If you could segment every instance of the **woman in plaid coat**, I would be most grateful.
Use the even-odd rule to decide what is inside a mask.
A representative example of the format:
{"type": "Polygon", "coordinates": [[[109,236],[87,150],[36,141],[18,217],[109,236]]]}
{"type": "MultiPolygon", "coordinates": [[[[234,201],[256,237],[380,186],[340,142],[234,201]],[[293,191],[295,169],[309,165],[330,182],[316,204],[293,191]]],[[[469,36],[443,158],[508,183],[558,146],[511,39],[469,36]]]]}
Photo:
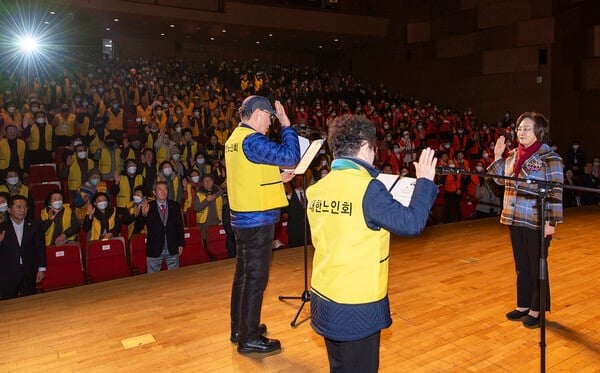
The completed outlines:
{"type": "MultiPolygon", "coordinates": [[[[540,224],[538,212],[537,184],[496,179],[497,183],[505,187],[503,207],[500,222],[508,226],[512,245],[517,277],[517,308],[507,313],[506,317],[513,321],[521,321],[526,328],[539,328],[539,267],[540,229],[544,229],[544,245],[548,248],[557,225],[563,221],[562,206],[562,188],[553,188],[552,193],[546,200],[546,221],[540,224]]],[[[507,157],[503,158],[505,147],[505,138],[501,135],[494,148],[495,160],[488,168],[488,173],[498,175],[512,176],[527,179],[536,179],[563,183],[563,175],[564,163],[560,156],[547,144],[549,128],[548,120],[541,113],[527,112],[518,117],[517,128],[518,147],[510,152],[507,157]]],[[[546,292],[546,310],[550,310],[549,287],[546,292]]]]}

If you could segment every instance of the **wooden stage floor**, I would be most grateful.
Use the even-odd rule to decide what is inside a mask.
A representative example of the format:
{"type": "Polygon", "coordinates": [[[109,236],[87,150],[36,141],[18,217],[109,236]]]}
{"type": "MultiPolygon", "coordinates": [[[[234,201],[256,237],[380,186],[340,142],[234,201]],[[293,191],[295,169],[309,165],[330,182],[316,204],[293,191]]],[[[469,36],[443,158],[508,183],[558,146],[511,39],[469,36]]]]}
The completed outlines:
{"type": "MultiPolygon", "coordinates": [[[[227,260],[151,275],[146,275],[53,292],[0,303],[0,372],[7,372],[108,372],[328,372],[327,357],[322,339],[313,332],[309,324],[309,306],[305,307],[300,318],[303,322],[295,328],[289,327],[300,301],[280,302],[277,295],[300,295],[303,289],[302,249],[275,251],[261,318],[269,327],[268,335],[282,340],[283,350],[277,354],[241,356],[229,341],[229,296],[234,260],[227,260]],[[145,335],[149,343],[125,349],[122,340],[145,335]]],[[[394,238],[392,242],[389,292],[394,324],[382,333],[380,372],[386,372],[539,372],[539,330],[531,330],[505,319],[504,314],[515,305],[515,277],[507,230],[496,218],[430,227],[420,237],[408,239],[394,238]]],[[[600,372],[600,207],[566,210],[566,223],[560,226],[550,248],[549,265],[553,304],[548,318],[547,349],[547,367],[550,372],[600,372]]]]}

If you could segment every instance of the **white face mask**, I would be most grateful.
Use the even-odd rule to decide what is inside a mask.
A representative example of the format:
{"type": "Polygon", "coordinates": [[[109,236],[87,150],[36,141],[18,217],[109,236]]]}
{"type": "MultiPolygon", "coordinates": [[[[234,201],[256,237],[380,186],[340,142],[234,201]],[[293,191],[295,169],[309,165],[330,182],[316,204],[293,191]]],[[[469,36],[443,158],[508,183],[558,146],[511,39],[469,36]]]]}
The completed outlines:
{"type": "Polygon", "coordinates": [[[137,169],[137,167],[135,166],[131,166],[127,168],[127,172],[132,175],[136,173],[137,169]]]}
{"type": "Polygon", "coordinates": [[[481,172],[483,171],[483,167],[481,166],[476,166],[476,170],[477,172],[481,172]]]}
{"type": "Polygon", "coordinates": [[[17,177],[10,177],[6,179],[7,183],[10,185],[14,185],[18,184],[19,180],[19,178],[17,177]]]}
{"type": "Polygon", "coordinates": [[[157,110],[156,113],[158,116],[162,115],[162,110],[157,110]]]}
{"type": "Polygon", "coordinates": [[[8,209],[8,205],[5,201],[5,203],[0,203],[0,212],[6,212],[8,209]]]}
{"type": "Polygon", "coordinates": [[[324,161],[321,161],[321,165],[323,166],[327,166],[328,162],[326,160],[322,160],[324,161]]]}
{"type": "Polygon", "coordinates": [[[485,160],[486,159],[489,157],[488,153],[483,153],[482,156],[485,160]]]}
{"type": "Polygon", "coordinates": [[[134,195],[133,198],[134,203],[136,204],[140,204],[142,201],[142,197],[137,195],[134,195]]]}
{"type": "Polygon", "coordinates": [[[395,154],[399,154],[401,152],[400,148],[394,148],[393,151],[395,154]]]}
{"type": "Polygon", "coordinates": [[[56,210],[60,210],[61,209],[63,205],[63,201],[61,200],[57,201],[52,201],[51,203],[51,207],[56,210]]]}
{"type": "Polygon", "coordinates": [[[182,130],[181,127],[176,127],[175,129],[176,133],[181,133],[182,130]]]}
{"type": "Polygon", "coordinates": [[[174,161],[179,161],[180,159],[180,154],[174,154],[173,153],[172,158],[174,161]]]}
{"type": "Polygon", "coordinates": [[[77,157],[80,159],[85,159],[87,156],[87,152],[85,151],[79,151],[81,152],[77,152],[77,157]]]}
{"type": "Polygon", "coordinates": [[[203,159],[197,159],[196,162],[198,165],[203,165],[205,163],[205,159],[201,158],[203,159]]]}
{"type": "Polygon", "coordinates": [[[173,171],[172,168],[168,167],[170,168],[165,168],[163,169],[163,173],[165,176],[169,176],[171,175],[173,171]]]}
{"type": "Polygon", "coordinates": [[[106,201],[101,201],[96,203],[97,207],[97,208],[101,210],[105,210],[107,208],[108,204],[108,202],[106,201]]]}
{"type": "Polygon", "coordinates": [[[45,123],[45,119],[43,118],[36,118],[36,123],[39,124],[43,124],[45,123]]]}
{"type": "Polygon", "coordinates": [[[191,179],[193,183],[199,183],[200,179],[200,176],[192,176],[191,179]]]}

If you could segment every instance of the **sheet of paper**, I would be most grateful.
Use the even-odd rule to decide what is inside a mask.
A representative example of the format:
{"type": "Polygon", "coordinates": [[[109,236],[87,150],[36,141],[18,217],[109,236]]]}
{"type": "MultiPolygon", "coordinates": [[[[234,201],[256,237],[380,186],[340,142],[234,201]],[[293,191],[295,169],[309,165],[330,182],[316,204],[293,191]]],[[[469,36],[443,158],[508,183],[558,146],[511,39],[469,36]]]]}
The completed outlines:
{"type": "Polygon", "coordinates": [[[393,198],[405,206],[408,207],[410,203],[416,182],[416,178],[405,177],[401,177],[398,175],[393,175],[380,173],[377,178],[379,180],[383,183],[388,191],[392,194],[393,198]]]}
{"type": "Polygon", "coordinates": [[[325,140],[323,139],[318,139],[313,141],[303,154],[302,158],[295,168],[294,173],[298,175],[304,174],[318,153],[323,144],[325,140]]]}

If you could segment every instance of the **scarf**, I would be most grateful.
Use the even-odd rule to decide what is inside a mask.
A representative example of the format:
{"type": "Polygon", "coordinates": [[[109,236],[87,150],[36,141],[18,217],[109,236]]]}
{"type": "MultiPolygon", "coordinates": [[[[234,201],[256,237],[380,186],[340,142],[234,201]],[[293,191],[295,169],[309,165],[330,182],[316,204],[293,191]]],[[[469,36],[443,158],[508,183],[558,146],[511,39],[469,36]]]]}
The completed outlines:
{"type": "Polygon", "coordinates": [[[538,141],[526,148],[521,144],[518,145],[517,154],[517,158],[514,167],[514,174],[517,175],[519,174],[524,163],[535,153],[539,150],[542,145],[542,143],[538,141]]]}

